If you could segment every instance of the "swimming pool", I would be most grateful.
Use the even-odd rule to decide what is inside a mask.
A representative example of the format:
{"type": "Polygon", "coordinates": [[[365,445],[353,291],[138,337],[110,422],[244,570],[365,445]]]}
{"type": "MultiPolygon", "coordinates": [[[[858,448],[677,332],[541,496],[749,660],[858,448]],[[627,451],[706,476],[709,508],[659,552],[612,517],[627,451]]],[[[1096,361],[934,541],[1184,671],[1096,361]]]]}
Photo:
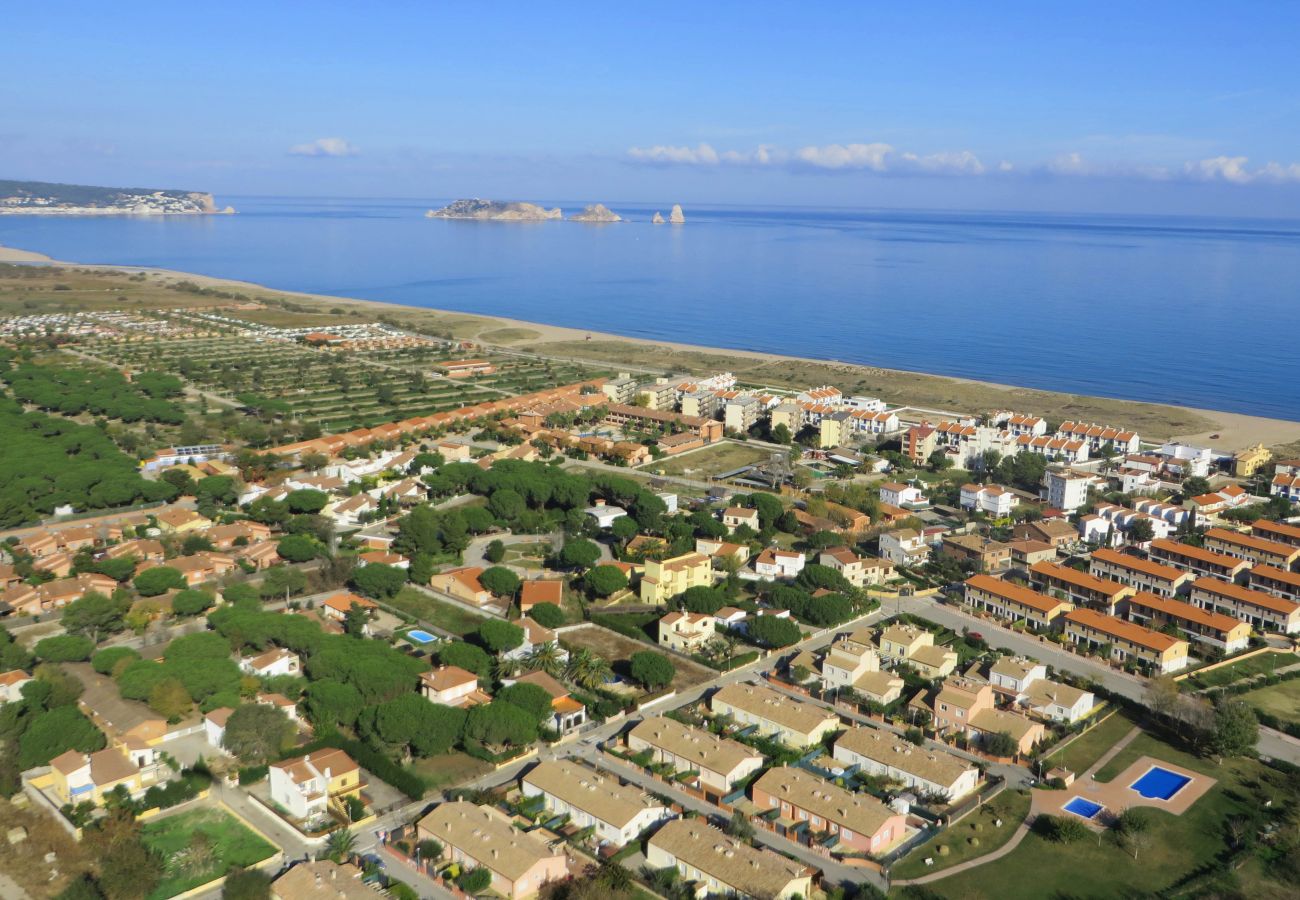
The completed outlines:
{"type": "Polygon", "coordinates": [[[1190,777],[1153,765],[1147,772],[1130,785],[1130,789],[1135,791],[1145,798],[1167,801],[1174,796],[1191,781],[1190,777]]]}
{"type": "Polygon", "coordinates": [[[1093,820],[1103,810],[1103,806],[1099,804],[1081,797],[1075,796],[1062,807],[1064,810],[1087,820],[1093,820]]]}
{"type": "Polygon", "coordinates": [[[439,638],[423,630],[415,629],[406,633],[405,637],[410,641],[421,644],[426,644],[436,642],[439,638]]]}

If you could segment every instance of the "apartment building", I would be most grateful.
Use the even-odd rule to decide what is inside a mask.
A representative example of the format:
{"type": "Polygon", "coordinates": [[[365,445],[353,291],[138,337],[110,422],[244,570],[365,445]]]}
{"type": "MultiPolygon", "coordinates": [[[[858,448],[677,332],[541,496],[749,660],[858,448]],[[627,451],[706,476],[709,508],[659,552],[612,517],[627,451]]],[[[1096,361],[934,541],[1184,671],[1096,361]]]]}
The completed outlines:
{"type": "Polygon", "coordinates": [[[905,817],[869,795],[850,792],[801,769],[782,766],[767,770],[750,787],[751,801],[761,810],[779,809],[778,828],[788,836],[795,836],[803,831],[826,832],[838,836],[837,846],[846,851],[857,851],[875,855],[885,852],[905,836],[905,817]]]}
{"type": "Polygon", "coordinates": [[[553,814],[569,816],[570,822],[581,828],[592,827],[598,843],[620,847],[633,840],[649,827],[674,816],[670,810],[639,789],[621,784],[614,778],[602,775],[571,760],[548,760],[535,765],[519,782],[524,797],[542,796],[545,810],[553,814]]]}
{"type": "Polygon", "coordinates": [[[1086,441],[1091,449],[1096,455],[1106,448],[1118,453],[1137,453],[1140,448],[1140,439],[1138,433],[1114,427],[1081,422],[1067,421],[1057,429],[1056,435],[1086,441]]]}
{"type": "Polygon", "coordinates": [[[797,700],[765,687],[740,683],[725,686],[714,693],[710,700],[710,708],[715,715],[727,715],[741,725],[757,725],[759,732],[793,748],[804,747],[819,743],[825,735],[838,729],[841,723],[836,713],[812,703],[797,700]]]}
{"type": "MultiPolygon", "coordinates": [[[[713,418],[721,406],[721,400],[713,391],[699,390],[683,395],[681,402],[681,413],[686,416],[708,419],[713,418]]],[[[792,432],[798,431],[795,427],[792,432]]]]}
{"type": "Polygon", "coordinates": [[[1259,519],[1252,523],[1251,532],[1254,536],[1271,541],[1296,547],[1300,547],[1300,526],[1263,519],[1259,519]]]}
{"type": "Polygon", "coordinates": [[[554,846],[531,834],[519,831],[505,814],[489,806],[477,806],[465,801],[453,801],[440,804],[418,821],[417,834],[420,840],[434,840],[443,846],[442,859],[468,868],[483,867],[492,873],[491,889],[510,900],[520,900],[535,896],[545,883],[568,878],[566,855],[558,843],[554,846]]]}
{"type": "Polygon", "coordinates": [[[1058,592],[1069,598],[1076,606],[1088,606],[1113,614],[1118,605],[1135,592],[1135,588],[1107,579],[1097,577],[1070,567],[1050,562],[1039,562],[1029,569],[1031,583],[1040,591],[1047,593],[1058,592]]]}
{"type": "Polygon", "coordinates": [[[1205,548],[1210,551],[1245,560],[1255,565],[1266,565],[1285,570],[1289,570],[1300,558],[1300,547],[1274,541],[1257,536],[1222,528],[1212,528],[1205,532],[1204,538],[1205,548]]]}
{"type": "Polygon", "coordinates": [[[1077,473],[1068,469],[1049,469],[1044,476],[1048,504],[1055,508],[1072,512],[1086,505],[1088,500],[1088,489],[1093,480],[1093,476],[1077,473]]]}
{"type": "Polygon", "coordinates": [[[1192,583],[1189,600],[1193,605],[1245,621],[1257,630],[1289,634],[1300,633],[1300,600],[1288,599],[1270,592],[1251,589],[1215,578],[1203,577],[1192,583]]]}
{"type": "Polygon", "coordinates": [[[1072,643],[1083,646],[1094,652],[1109,647],[1109,659],[1122,664],[1136,661],[1155,674],[1164,674],[1180,670],[1188,664],[1189,645],[1187,641],[1090,609],[1076,609],[1065,616],[1065,635],[1072,643]]]}
{"type": "Polygon", "coordinates": [[[764,409],[762,402],[757,396],[749,395],[740,395],[725,401],[723,423],[728,432],[745,433],[757,423],[764,409]]]}
{"type": "Polygon", "coordinates": [[[979,786],[980,772],[975,765],[950,753],[917,746],[890,732],[868,727],[853,727],[836,739],[832,754],[835,760],[874,776],[883,777],[926,795],[942,798],[942,802],[955,802],[973,791],[979,786]]]}
{"type": "Polygon", "coordinates": [[[1100,548],[1091,554],[1089,569],[1091,575],[1163,597],[1173,597],[1189,586],[1194,577],[1191,572],[1165,565],[1108,548],[1100,548]]]}
{"type": "Polygon", "coordinates": [[[1166,539],[1152,541],[1148,555],[1154,561],[1188,571],[1201,576],[1211,576],[1233,582],[1251,567],[1250,561],[1182,543],[1175,540],[1166,539]]]}
{"type": "Polygon", "coordinates": [[[764,757],[757,751],[743,744],[682,723],[664,716],[656,716],[641,721],[627,734],[627,745],[632,754],[651,749],[654,762],[670,764],[679,771],[698,771],[701,785],[720,794],[727,794],[741,781],[764,766],[764,757]]]}
{"type": "Polygon", "coordinates": [[[1249,572],[1249,581],[1252,588],[1266,592],[1278,597],[1300,603],[1300,573],[1282,570],[1274,567],[1261,565],[1253,567],[1249,572]]]}
{"type": "Polygon", "coordinates": [[[1127,601],[1128,619],[1158,630],[1170,624],[1188,639],[1205,643],[1227,653],[1233,653],[1248,648],[1251,626],[1246,621],[1180,600],[1139,591],[1127,601]]]}
{"type": "Polygon", "coordinates": [[[965,604],[1014,623],[1024,621],[1033,631],[1046,631],[1056,628],[1064,615],[1074,608],[1074,603],[1043,594],[1026,587],[983,574],[978,574],[966,580],[964,590],[964,600],[965,604]]]}
{"type": "Polygon", "coordinates": [[[601,386],[601,391],[613,404],[632,404],[635,400],[639,382],[624,374],[617,378],[605,381],[601,386]]]}
{"type": "Polygon", "coordinates": [[[681,879],[696,886],[694,896],[733,896],[771,900],[789,900],[811,896],[813,870],[772,851],[754,847],[715,828],[702,819],[668,821],[646,843],[646,864],[653,869],[675,868],[681,879]]]}
{"type": "Polygon", "coordinates": [[[640,597],[643,603],[661,604],[693,587],[700,586],[711,586],[713,582],[712,564],[709,557],[699,553],[692,552],[660,561],[647,558],[640,586],[640,597]]]}
{"type": "Polygon", "coordinates": [[[652,410],[673,410],[677,404],[677,392],[675,384],[665,381],[661,381],[651,384],[644,384],[638,387],[635,395],[637,399],[645,403],[646,407],[652,410]]]}

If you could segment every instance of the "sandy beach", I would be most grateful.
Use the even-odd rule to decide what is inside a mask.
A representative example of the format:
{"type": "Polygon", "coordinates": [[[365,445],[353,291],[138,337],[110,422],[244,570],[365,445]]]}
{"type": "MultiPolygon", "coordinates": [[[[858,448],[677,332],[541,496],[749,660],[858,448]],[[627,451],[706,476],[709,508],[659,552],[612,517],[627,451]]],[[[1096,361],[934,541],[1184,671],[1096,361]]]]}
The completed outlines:
{"type": "Polygon", "coordinates": [[[629,337],[514,319],[351,298],[284,291],[253,283],[163,269],[77,263],[55,260],[36,252],[0,246],[0,263],[40,263],[86,270],[145,272],[164,286],[181,281],[253,295],[259,300],[328,305],[321,313],[338,308],[378,309],[407,325],[516,352],[536,351],[549,356],[597,362],[645,372],[732,370],[745,382],[785,387],[800,383],[834,383],[848,393],[873,392],[890,403],[919,411],[909,418],[1007,408],[1051,418],[1071,418],[1135,428],[1147,440],[1181,440],[1231,452],[1261,443],[1280,452],[1300,455],[1300,422],[1213,410],[1110,398],[1100,398],[843,362],[629,337]]]}

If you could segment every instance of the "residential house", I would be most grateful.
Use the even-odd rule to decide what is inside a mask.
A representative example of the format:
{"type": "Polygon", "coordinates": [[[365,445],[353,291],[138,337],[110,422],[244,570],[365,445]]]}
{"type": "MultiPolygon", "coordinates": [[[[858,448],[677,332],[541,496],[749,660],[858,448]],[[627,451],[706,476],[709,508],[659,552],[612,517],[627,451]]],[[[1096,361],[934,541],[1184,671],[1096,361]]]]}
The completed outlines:
{"type": "Polygon", "coordinates": [[[825,735],[839,729],[839,717],[834,713],[813,703],[797,700],[765,687],[741,683],[723,686],[710,699],[710,708],[715,715],[728,715],[739,725],[757,725],[759,732],[795,749],[819,743],[825,735]]]}
{"type": "Polygon", "coordinates": [[[1277,597],[1294,601],[1300,602],[1300,573],[1285,571],[1272,566],[1253,566],[1249,572],[1249,584],[1254,589],[1263,591],[1277,597]]]}
{"type": "Polygon", "coordinates": [[[995,691],[1017,702],[1025,696],[1031,684],[1048,676],[1045,664],[1024,657],[1012,656],[1001,656],[988,669],[987,679],[995,691]]]}
{"type": "Polygon", "coordinates": [[[903,529],[895,531],[882,533],[879,537],[879,555],[895,565],[908,566],[920,565],[929,559],[931,548],[922,535],[913,529],[903,529]]]}
{"type": "Polygon", "coordinates": [[[339,806],[349,797],[359,797],[364,784],[357,763],[344,751],[332,747],[270,764],[268,768],[270,799],[296,818],[306,820],[325,814],[331,805],[339,806]]]}
{"type": "Polygon", "coordinates": [[[1133,587],[1088,574],[1072,567],[1050,562],[1041,562],[1031,567],[1029,571],[1031,582],[1036,589],[1049,595],[1066,597],[1077,606],[1088,606],[1113,614],[1123,601],[1136,592],[1133,587]]]}
{"type": "Polygon", "coordinates": [[[488,702],[492,699],[479,688],[478,677],[473,673],[453,665],[441,665],[434,669],[421,673],[420,680],[421,694],[432,703],[463,708],[488,702]]]}
{"type": "Polygon", "coordinates": [[[570,695],[569,690],[544,671],[533,671],[503,681],[507,685],[519,683],[536,685],[546,691],[552,698],[552,717],[542,723],[561,734],[565,734],[574,729],[579,727],[587,721],[587,714],[585,705],[570,695]]]}
{"type": "MultiPolygon", "coordinates": [[[[1265,591],[1252,589],[1211,577],[1201,577],[1192,584],[1188,600],[1195,606],[1245,621],[1258,630],[1289,634],[1300,633],[1300,598],[1290,599],[1266,588],[1264,582],[1252,581],[1252,587],[1265,587],[1265,591]]],[[[1270,582],[1277,583],[1277,576],[1266,576],[1270,582]]],[[[1257,567],[1255,572],[1268,567],[1257,567]]]]}
{"type": "Polygon", "coordinates": [[[1188,663],[1188,642],[1091,609],[1076,609],[1065,616],[1065,636],[1074,644],[1081,645],[1094,652],[1106,651],[1109,658],[1122,664],[1137,662],[1156,674],[1164,674],[1184,668],[1188,663]]]}
{"type": "Polygon", "coordinates": [[[636,839],[647,828],[673,817],[671,810],[635,787],[622,785],[615,777],[603,775],[572,760],[547,760],[533,767],[520,781],[521,792],[526,797],[542,796],[545,810],[553,814],[569,816],[569,823],[581,828],[594,828],[593,835],[601,846],[621,847],[636,839]]]}
{"type": "Polygon", "coordinates": [[[665,716],[655,716],[641,721],[627,733],[627,748],[634,754],[649,749],[655,762],[668,764],[680,771],[697,771],[702,786],[721,795],[730,793],[736,784],[764,767],[765,761],[762,754],[746,745],[685,724],[665,716]]]}
{"type": "Polygon", "coordinates": [[[910,702],[913,707],[931,713],[931,725],[937,734],[965,734],[968,738],[978,741],[987,735],[1002,733],[1010,736],[1020,754],[1027,754],[1046,735],[1042,725],[1016,713],[996,707],[993,687],[986,682],[963,677],[953,677],[946,680],[928,695],[920,693],[910,702]]]}
{"type": "Polygon", "coordinates": [[[1025,569],[1039,562],[1055,560],[1058,556],[1056,549],[1050,544],[1036,540],[1026,539],[1024,540],[1013,540],[1009,545],[1013,565],[1025,569]]]}
{"type": "Polygon", "coordinates": [[[1172,597],[1181,592],[1194,578],[1193,573],[1107,548],[1101,548],[1092,552],[1089,564],[1091,575],[1164,597],[1172,597]]]}
{"type": "Polygon", "coordinates": [[[297,654],[282,648],[272,648],[258,655],[239,660],[239,668],[245,673],[264,678],[287,675],[301,675],[301,664],[297,654]]]}
{"type": "Polygon", "coordinates": [[[931,455],[938,447],[939,436],[936,427],[924,421],[916,425],[910,427],[905,433],[903,441],[903,451],[912,464],[925,464],[931,455]]]}
{"type": "Polygon", "coordinates": [[[856,683],[864,674],[880,671],[880,660],[874,646],[869,643],[857,641],[850,637],[837,639],[831,644],[820,663],[820,671],[824,685],[831,688],[854,687],[856,683]]]}
{"type": "Polygon", "coordinates": [[[1068,469],[1048,469],[1044,476],[1047,503],[1052,507],[1070,512],[1074,511],[1086,505],[1088,501],[1088,488],[1093,482],[1094,476],[1068,469]]]}
{"type": "Polygon", "coordinates": [[[964,601],[967,605],[1014,623],[1025,622],[1033,631],[1047,631],[1056,628],[1063,616],[1074,607],[1071,602],[1046,595],[1020,585],[982,574],[977,574],[966,580],[964,590],[964,601]]]}
{"type": "Polygon", "coordinates": [[[196,531],[209,529],[213,523],[205,517],[194,511],[180,507],[170,507],[155,516],[155,520],[160,531],[166,534],[186,534],[196,531]]]}
{"type": "Polygon", "coordinates": [[[870,585],[879,585],[893,577],[894,568],[892,564],[879,558],[862,558],[843,546],[821,551],[818,557],[818,564],[834,569],[854,586],[860,588],[870,585]]]}
{"type": "Polygon", "coordinates": [[[1067,519],[1044,519],[1017,525],[1013,530],[1013,539],[1018,540],[1032,540],[1045,543],[1055,548],[1071,545],[1078,542],[1078,535],[1076,529],[1067,519]]]}
{"type": "Polygon", "coordinates": [[[741,566],[749,559],[750,553],[748,546],[712,538],[696,538],[695,551],[710,557],[719,566],[725,569],[728,565],[741,566]]]}
{"type": "Polygon", "coordinates": [[[727,507],[722,514],[722,522],[727,527],[729,532],[734,533],[737,527],[745,526],[757,533],[760,529],[760,518],[757,510],[740,507],[727,507]]]}
{"type": "Polygon", "coordinates": [[[772,548],[765,548],[755,559],[754,569],[759,578],[766,580],[787,579],[794,578],[802,571],[805,564],[805,558],[802,553],[795,551],[789,551],[772,548]]]}
{"type": "Polygon", "coordinates": [[[828,833],[837,837],[835,846],[844,853],[862,852],[874,855],[883,854],[904,838],[906,833],[905,817],[868,794],[851,792],[802,769],[781,766],[769,769],[751,784],[750,793],[752,802],[760,810],[779,810],[778,831],[797,840],[800,834],[828,833]]]}
{"type": "Polygon", "coordinates": [[[258,692],[253,699],[256,704],[270,706],[278,709],[283,712],[288,720],[299,725],[303,720],[297,709],[297,702],[279,693],[271,692],[258,692]]]}
{"type": "Polygon", "coordinates": [[[544,603],[551,604],[557,607],[562,607],[564,582],[559,579],[536,579],[523,582],[521,587],[519,604],[521,613],[526,615],[534,606],[544,603]]]}
{"type": "Polygon", "coordinates": [[[979,485],[968,483],[961,487],[959,503],[962,508],[983,513],[994,518],[1002,518],[1009,516],[1018,502],[1018,497],[1011,491],[996,485],[979,485]]]}
{"type": "Polygon", "coordinates": [[[729,836],[703,819],[669,821],[647,840],[645,856],[647,867],[658,870],[672,868],[678,872],[681,879],[695,885],[692,896],[733,896],[774,900],[791,900],[811,896],[814,871],[800,863],[767,849],[755,847],[743,840],[729,836]]]}
{"type": "Polygon", "coordinates": [[[323,509],[323,514],[333,519],[338,527],[344,529],[356,528],[368,521],[370,517],[377,513],[379,505],[376,498],[366,493],[359,493],[352,496],[332,501],[323,509]]]}
{"type": "Polygon", "coordinates": [[[1158,630],[1170,625],[1187,639],[1205,643],[1229,654],[1248,648],[1251,626],[1248,622],[1180,600],[1144,592],[1139,592],[1127,600],[1127,615],[1130,620],[1158,630]]]}
{"type": "Polygon", "coordinates": [[[684,654],[698,653],[711,640],[715,637],[715,618],[711,614],[674,611],[661,618],[658,624],[658,641],[659,645],[684,654]]]}
{"type": "MultiPolygon", "coordinates": [[[[343,623],[353,607],[360,607],[369,617],[379,608],[375,602],[364,597],[348,592],[342,592],[327,597],[318,604],[318,611],[325,620],[343,623]]],[[[363,632],[368,634],[368,625],[363,632]]]]}
{"type": "Polygon", "coordinates": [[[643,603],[661,604],[693,587],[700,586],[711,586],[713,582],[712,560],[703,554],[691,552],[663,560],[646,560],[640,587],[640,597],[643,603]]]}
{"type": "Polygon", "coordinates": [[[915,486],[894,482],[887,482],[879,485],[878,491],[880,502],[890,505],[905,508],[917,507],[927,505],[928,501],[922,490],[915,486]]]}
{"type": "Polygon", "coordinates": [[[205,714],[203,724],[204,732],[209,745],[219,750],[224,750],[224,739],[225,729],[230,716],[235,711],[229,707],[220,707],[205,714]]]}
{"type": "Polygon", "coordinates": [[[1252,567],[1249,560],[1214,552],[1200,547],[1196,547],[1173,540],[1153,540],[1148,554],[1153,561],[1188,571],[1198,575],[1205,575],[1223,579],[1227,581],[1234,581],[1252,567]]]}
{"type": "Polygon", "coordinates": [[[880,656],[886,660],[904,663],[913,657],[921,648],[934,645],[934,634],[920,627],[902,622],[893,622],[882,629],[877,640],[880,656]]]}
{"type": "Polygon", "coordinates": [[[25,671],[17,669],[0,674],[0,704],[22,699],[22,687],[33,680],[25,671]]]}
{"type": "Polygon", "coordinates": [[[442,803],[421,818],[416,826],[419,840],[434,840],[443,847],[441,859],[459,864],[463,869],[483,867],[492,872],[491,890],[511,900],[522,900],[536,895],[545,883],[567,879],[569,875],[565,854],[558,841],[553,845],[532,834],[518,830],[508,816],[491,806],[478,806],[462,800],[442,803]]]}
{"type": "Polygon", "coordinates": [[[868,727],[853,727],[836,738],[832,753],[834,760],[872,776],[882,777],[925,795],[941,798],[942,802],[952,803],[975,791],[980,781],[980,770],[973,764],[948,752],[917,746],[890,732],[868,727]]]}
{"type": "Polygon", "coordinates": [[[89,754],[76,750],[69,750],[53,758],[50,763],[50,790],[61,806],[89,802],[96,806],[102,805],[106,794],[122,785],[133,798],[144,790],[141,768],[119,749],[110,747],[89,754]]]}
{"type": "Polygon", "coordinates": [[[485,605],[492,601],[493,595],[478,581],[485,569],[478,566],[469,566],[450,569],[433,575],[430,580],[430,585],[434,590],[442,592],[458,600],[479,606],[485,605]]]}
{"type": "Polygon", "coordinates": [[[362,871],[353,864],[337,864],[327,858],[315,861],[301,861],[274,880],[270,888],[272,900],[316,900],[321,897],[333,900],[374,900],[375,894],[370,885],[362,880],[362,871]]]}
{"type": "Polygon", "coordinates": [[[502,654],[505,659],[519,660],[524,661],[538,648],[548,644],[554,645],[557,656],[562,662],[567,662],[569,653],[559,645],[558,636],[556,632],[526,616],[518,620],[517,625],[524,630],[524,640],[519,646],[502,654]]]}
{"type": "Polygon", "coordinates": [[[1011,550],[1008,544],[993,540],[977,534],[962,534],[943,537],[940,546],[940,554],[961,561],[973,563],[979,571],[989,573],[1003,572],[1011,566],[1011,550]]]}

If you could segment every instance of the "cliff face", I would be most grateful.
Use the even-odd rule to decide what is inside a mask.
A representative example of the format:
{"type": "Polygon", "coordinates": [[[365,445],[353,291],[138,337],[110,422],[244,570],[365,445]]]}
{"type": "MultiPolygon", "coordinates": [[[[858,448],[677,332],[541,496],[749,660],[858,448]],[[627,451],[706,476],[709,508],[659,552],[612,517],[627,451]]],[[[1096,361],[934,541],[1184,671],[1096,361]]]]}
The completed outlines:
{"type": "Polygon", "coordinates": [[[586,206],[583,211],[570,217],[570,221],[597,223],[608,223],[625,221],[621,217],[600,203],[586,206]]]}
{"type": "Polygon", "coordinates": [[[656,212],[651,220],[653,224],[663,224],[667,223],[676,224],[682,224],[686,222],[681,204],[674,204],[671,209],[669,217],[665,220],[661,213],[656,212]]]}
{"type": "Polygon", "coordinates": [[[512,221],[529,221],[560,220],[564,216],[559,208],[548,210],[538,205],[525,202],[508,202],[485,200],[475,198],[458,200],[439,210],[428,210],[425,217],[437,218],[512,221]]]}

